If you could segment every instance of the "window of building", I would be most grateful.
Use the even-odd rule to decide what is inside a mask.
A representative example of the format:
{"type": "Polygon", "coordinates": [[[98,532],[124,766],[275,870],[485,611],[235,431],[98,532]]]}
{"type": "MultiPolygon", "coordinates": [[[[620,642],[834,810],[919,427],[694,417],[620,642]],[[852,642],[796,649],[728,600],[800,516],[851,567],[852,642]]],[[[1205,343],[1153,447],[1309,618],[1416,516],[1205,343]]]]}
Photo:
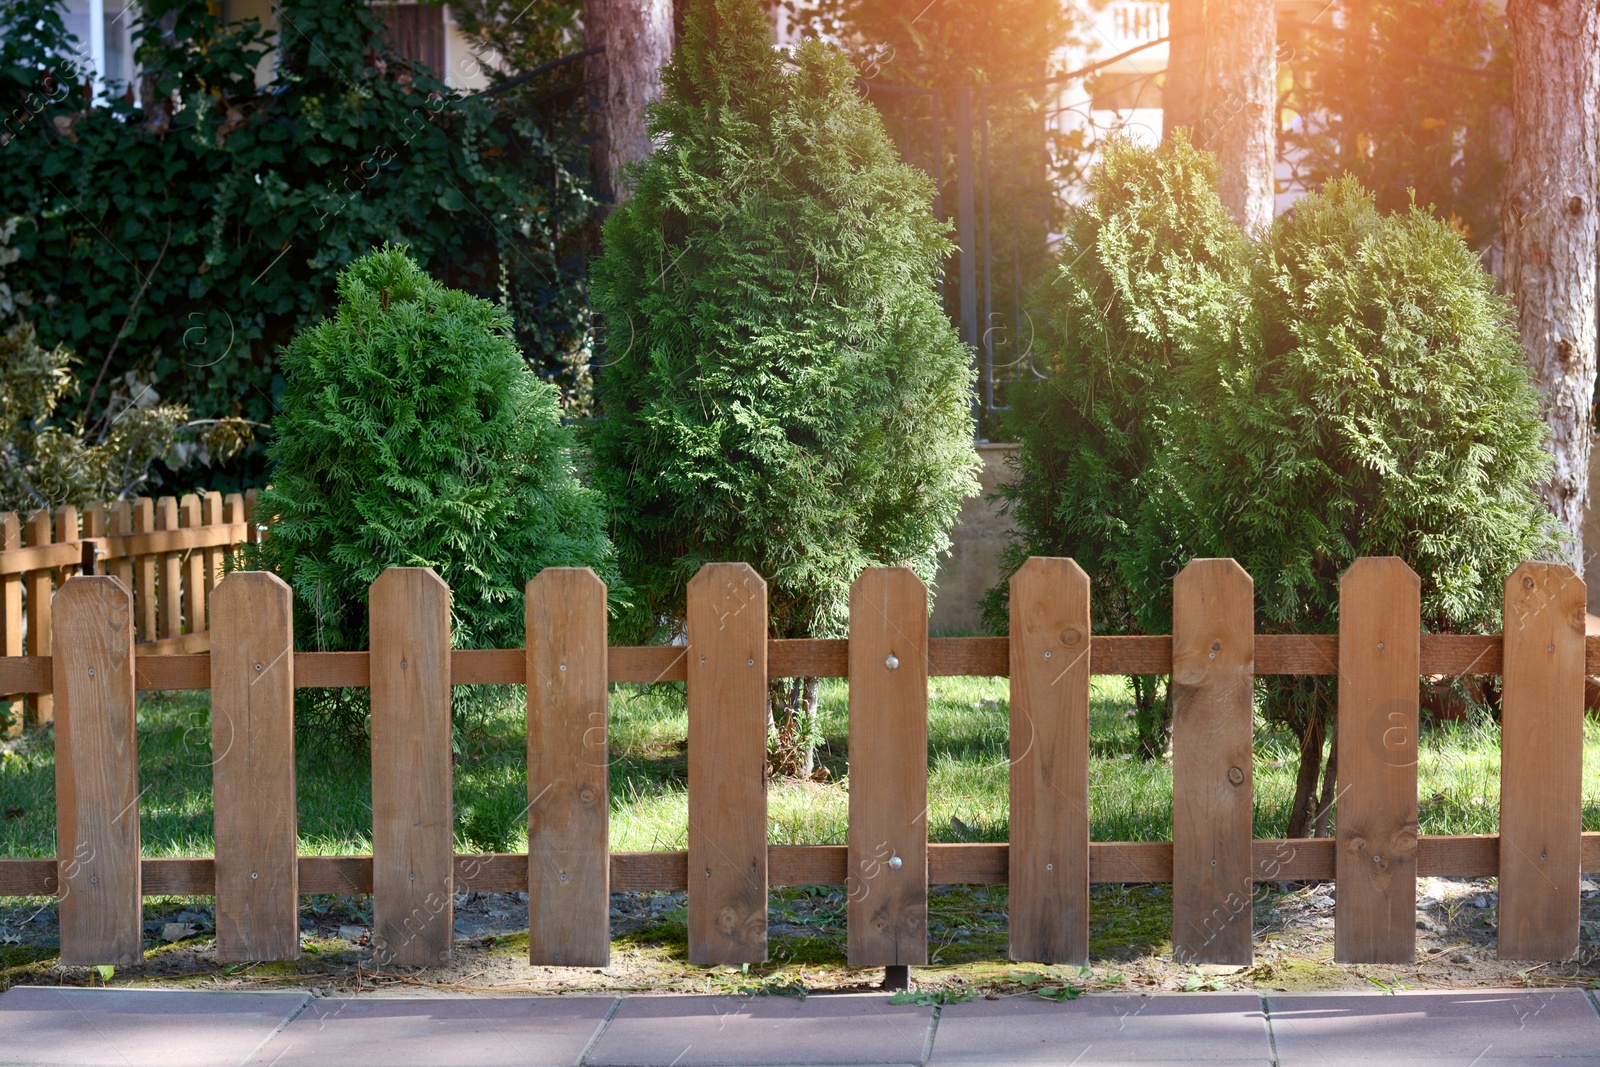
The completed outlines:
{"type": "Polygon", "coordinates": [[[446,71],[445,54],[445,12],[441,7],[415,3],[396,3],[376,6],[387,27],[389,45],[399,56],[425,65],[442,77],[446,71]]]}

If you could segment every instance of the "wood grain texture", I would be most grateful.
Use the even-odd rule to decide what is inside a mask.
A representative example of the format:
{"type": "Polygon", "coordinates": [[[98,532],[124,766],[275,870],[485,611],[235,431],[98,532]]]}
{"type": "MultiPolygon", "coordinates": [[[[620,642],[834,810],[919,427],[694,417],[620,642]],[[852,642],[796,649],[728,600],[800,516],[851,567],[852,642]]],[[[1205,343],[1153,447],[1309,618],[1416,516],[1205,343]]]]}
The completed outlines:
{"type": "MultiPolygon", "coordinates": [[[[204,566],[204,601],[208,606],[214,589],[224,576],[224,559],[227,551],[220,546],[205,549],[204,566]]],[[[215,527],[224,524],[223,498],[221,492],[211,491],[203,495],[203,522],[206,527],[215,527]]],[[[209,619],[202,619],[195,628],[203,630],[209,628],[209,619]]]]}
{"type": "Polygon", "coordinates": [[[56,568],[55,579],[55,586],[58,590],[67,580],[81,569],[82,546],[77,544],[79,533],[79,515],[77,507],[64,505],[55,509],[53,516],[53,540],[58,544],[65,546],[69,558],[56,568]]]}
{"type": "MultiPolygon", "coordinates": [[[[53,570],[39,570],[24,576],[26,626],[27,630],[25,645],[27,656],[39,657],[52,655],[52,620],[53,570]]],[[[48,545],[54,540],[50,511],[42,509],[28,517],[24,533],[28,546],[48,545]]],[[[36,693],[28,698],[25,713],[26,724],[31,727],[41,726],[53,721],[54,697],[48,693],[36,693]]]]}
{"type": "Polygon", "coordinates": [[[296,768],[293,737],[294,677],[292,591],[280,578],[267,572],[238,572],[225,579],[211,594],[215,651],[209,658],[211,676],[212,757],[214,809],[216,950],[219,961],[290,960],[299,958],[296,768]]]}
{"type": "Polygon", "coordinates": [[[1233,559],[1195,559],[1173,581],[1173,930],[1174,958],[1182,963],[1248,966],[1252,961],[1254,612],[1252,579],[1233,559]]]}
{"type": "MultiPolygon", "coordinates": [[[[160,553],[158,594],[159,606],[159,638],[176,638],[182,634],[182,555],[177,551],[160,553]]],[[[179,529],[177,500],[172,497],[160,497],[155,502],[156,528],[165,531],[175,531],[179,529]]]]}
{"type": "MultiPolygon", "coordinates": [[[[204,635],[185,635],[166,641],[142,641],[137,644],[139,689],[205,689],[209,675],[202,655],[210,643],[204,635]]],[[[1500,635],[1422,634],[1421,672],[1425,675],[1458,673],[1499,675],[1501,663],[1500,635]]],[[[1337,662],[1337,635],[1257,635],[1257,674],[1334,674],[1320,667],[1327,653],[1337,662]],[[1262,655],[1272,657],[1272,663],[1263,665],[1262,655]]],[[[619,646],[608,649],[608,674],[611,682],[686,681],[686,646],[619,646]]],[[[1160,658],[1148,652],[1153,643],[1172,644],[1169,637],[1101,637],[1091,639],[1091,673],[1099,675],[1146,673],[1158,661],[1171,671],[1170,653],[1160,658]],[[1123,645],[1104,647],[1110,641],[1136,641],[1144,651],[1123,645]]],[[[369,680],[367,652],[297,653],[297,687],[366,686],[369,680]]],[[[520,684],[523,678],[524,649],[455,650],[451,660],[456,684],[520,684]]],[[[986,672],[1006,676],[1007,638],[931,638],[930,666],[982,660],[986,672]],[[960,650],[960,641],[1001,642],[974,652],[960,650]],[[987,662],[999,648],[1002,665],[997,669],[987,662]]],[[[0,682],[11,692],[50,692],[48,657],[25,663],[0,655],[0,682]]],[[[828,669],[835,652],[798,651],[790,646],[801,642],[782,639],[768,641],[769,666],[777,656],[787,664],[782,674],[769,670],[769,677],[835,677],[803,672],[813,663],[828,669]]],[[[1586,637],[1586,672],[1600,676],[1600,637],[1586,637]]],[[[930,676],[964,676],[957,670],[930,670],[930,676]]],[[[840,640],[838,654],[845,655],[845,642],[840,640]]]]}
{"type": "Polygon", "coordinates": [[[52,663],[56,697],[55,750],[61,963],[68,965],[135,965],[143,959],[139,805],[131,603],[126,589],[115,578],[99,576],[71,578],[55,596],[53,617],[61,647],[52,663]]]}
{"type": "Polygon", "coordinates": [[[669,645],[667,646],[619,647],[608,649],[608,674],[611,682],[658,682],[687,680],[687,645],[669,645]]]}
{"type": "Polygon", "coordinates": [[[928,645],[926,588],[909,568],[867,568],[851,587],[849,607],[849,757],[847,920],[848,961],[852,967],[926,964],[928,864],[927,825],[927,683],[928,645]]]}
{"type": "Polygon", "coordinates": [[[1335,958],[1342,963],[1410,963],[1414,958],[1416,879],[1418,852],[1417,744],[1420,661],[1420,581],[1399,557],[1369,557],[1356,560],[1340,579],[1337,749],[1336,856],[1335,958]]]}
{"type": "Polygon", "coordinates": [[[1501,959],[1565,960],[1577,952],[1580,932],[1580,858],[1584,722],[1586,586],[1566,565],[1528,561],[1506,578],[1503,603],[1504,671],[1502,698],[1498,954],[1501,959]]]}
{"type": "MultiPolygon", "coordinates": [[[[19,575],[0,575],[0,657],[20,657],[23,653],[23,578],[19,575]]],[[[15,699],[11,690],[0,687],[0,737],[15,737],[21,733],[24,711],[24,700],[15,699]]],[[[21,526],[16,513],[0,513],[0,553],[21,548],[21,526]]]]}
{"type": "Polygon", "coordinates": [[[605,584],[588,568],[546,568],[527,584],[525,594],[525,658],[529,819],[529,848],[526,878],[529,913],[529,959],[532,964],[605,967],[610,959],[609,915],[607,689],[607,608],[605,584]]]}
{"type": "Polygon", "coordinates": [[[436,966],[450,961],[453,941],[453,817],[450,668],[450,594],[447,585],[429,568],[390,568],[372,584],[369,597],[371,644],[371,752],[373,764],[373,942],[375,962],[383,966],[436,966]]]}
{"type": "Polygon", "coordinates": [[[98,502],[85,507],[81,516],[82,530],[81,536],[85,539],[101,538],[107,533],[106,528],[109,511],[106,504],[98,502]]]}
{"type": "MultiPolygon", "coordinates": [[[[1336,873],[1333,839],[1258,839],[1251,844],[1256,880],[1331,881],[1336,873]]],[[[1419,838],[1418,877],[1481,878],[1497,875],[1499,838],[1494,835],[1440,835],[1419,838]]],[[[1090,850],[1091,882],[1098,884],[1171,882],[1172,843],[1154,842],[1091,842],[1090,850]]],[[[1009,846],[1005,843],[929,844],[929,885],[1005,885],[1009,878],[1009,846]]],[[[845,885],[847,876],[847,847],[839,844],[768,847],[771,886],[845,885]]],[[[688,887],[687,851],[611,852],[610,878],[613,891],[681,891],[688,887]]],[[[368,856],[301,856],[298,863],[301,895],[371,892],[373,860],[368,856]]],[[[459,854],[454,857],[456,891],[520,892],[527,886],[528,860],[526,854],[459,854]]],[[[212,858],[146,858],[141,862],[143,895],[211,895],[215,889],[212,858]]],[[[0,897],[56,895],[56,861],[52,858],[0,858],[0,897]]],[[[1582,871],[1588,875],[1600,874],[1600,832],[1583,833],[1580,848],[1582,871]]]]}
{"type": "Polygon", "coordinates": [[[1026,561],[1010,580],[1009,614],[1010,740],[1010,837],[1016,847],[1009,871],[1009,955],[1014,961],[1087,965],[1089,948],[1089,809],[1090,587],[1088,577],[1072,559],[1034,557],[1026,561]]]}
{"type": "MultiPolygon", "coordinates": [[[[159,628],[159,606],[157,598],[157,558],[152,555],[139,555],[134,557],[134,584],[133,588],[137,625],[137,639],[142,642],[154,640],[161,635],[159,628]]],[[[152,498],[140,497],[132,501],[132,529],[135,534],[155,531],[155,506],[152,498]]]]}
{"type": "Polygon", "coordinates": [[[689,582],[687,593],[688,821],[689,870],[694,874],[688,892],[688,957],[696,967],[766,961],[768,897],[766,768],[767,744],[767,592],[765,582],[750,565],[716,563],[703,566],[689,582]]]}
{"type": "MultiPolygon", "coordinates": [[[[131,501],[121,500],[113,503],[108,510],[107,529],[108,539],[118,535],[131,534],[133,529],[131,501]]],[[[135,592],[134,563],[131,558],[119,557],[114,554],[109,554],[101,561],[106,573],[118,578],[131,593],[135,592]]],[[[135,598],[135,618],[137,626],[138,604],[135,598]]]]}
{"type": "MultiPolygon", "coordinates": [[[[182,588],[184,633],[199,633],[207,630],[206,613],[206,579],[205,554],[203,550],[191,548],[182,555],[182,588]]],[[[186,494],[178,500],[180,528],[191,529],[198,533],[203,524],[200,498],[193,494],[186,494]]]]}

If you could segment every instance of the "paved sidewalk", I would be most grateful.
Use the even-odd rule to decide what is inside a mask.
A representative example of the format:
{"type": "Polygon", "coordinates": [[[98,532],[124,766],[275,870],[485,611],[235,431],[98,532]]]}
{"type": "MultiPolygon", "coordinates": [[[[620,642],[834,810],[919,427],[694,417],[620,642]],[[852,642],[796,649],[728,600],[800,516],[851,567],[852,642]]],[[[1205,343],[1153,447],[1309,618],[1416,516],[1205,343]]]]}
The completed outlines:
{"type": "Polygon", "coordinates": [[[17,987],[0,996],[0,1064],[81,1067],[196,1067],[254,1065],[277,1067],[542,1067],[546,1065],[669,1065],[673,1067],[841,1065],[1185,1064],[1302,1067],[1402,1064],[1424,1067],[1507,1067],[1535,1062],[1600,1065],[1600,1015],[1587,993],[1573,989],[1407,993],[1266,995],[1244,993],[1092,996],[1063,1004],[1018,998],[934,1006],[892,1005],[886,995],[819,995],[804,999],[695,996],[406,998],[402,997],[317,998],[304,993],[249,993],[17,987]]]}

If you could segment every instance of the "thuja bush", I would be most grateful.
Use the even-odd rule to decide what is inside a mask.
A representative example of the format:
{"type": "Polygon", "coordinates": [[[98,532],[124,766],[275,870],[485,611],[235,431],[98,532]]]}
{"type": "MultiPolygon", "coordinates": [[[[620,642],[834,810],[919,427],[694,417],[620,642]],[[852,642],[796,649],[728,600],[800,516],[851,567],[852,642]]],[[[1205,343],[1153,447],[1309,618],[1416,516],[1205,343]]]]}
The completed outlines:
{"type": "MultiPolygon", "coordinates": [[[[523,642],[524,585],[546,566],[591,566],[615,589],[617,581],[600,502],[575,477],[569,432],[562,426],[556,390],[527,368],[510,334],[512,321],[500,306],[444,286],[421,271],[403,250],[386,246],[354,262],[339,274],[335,314],[297,335],[281,354],[285,377],[284,404],[273,425],[271,487],[260,494],[256,513],[270,517],[270,532],[243,564],[275,571],[295,592],[297,642],[304,650],[333,651],[368,647],[367,587],[389,566],[432,567],[451,588],[453,642],[457,648],[519,647],[523,642]]],[[[364,726],[366,705],[362,696],[322,694],[304,708],[312,722],[355,733],[364,726]]]]}
{"type": "MultiPolygon", "coordinates": [[[[1217,359],[1215,349],[1236,345],[1248,318],[1249,244],[1217,200],[1215,162],[1180,133],[1153,151],[1117,137],[1108,144],[1090,181],[1090,196],[1069,218],[1058,269],[1038,302],[1050,310],[1041,326],[1046,380],[1014,392],[1005,430],[1021,447],[1012,460],[1018,474],[998,490],[1018,534],[1002,552],[1002,572],[1008,577],[1031,555],[1073,555],[1092,579],[1095,632],[1128,633],[1142,629],[1141,609],[1153,591],[1133,586],[1121,561],[1135,538],[1145,536],[1132,503],[1149,493],[1153,459],[1166,447],[1169,424],[1183,395],[1170,386],[1178,367],[1217,359]]],[[[1139,743],[1144,756],[1156,757],[1164,750],[1167,701],[1156,676],[1134,678],[1139,743]]],[[[986,622],[1002,632],[1007,622],[1004,581],[985,598],[986,622]]]]}
{"type": "MultiPolygon", "coordinates": [[[[634,634],[673,628],[683,617],[686,582],[707,560],[746,560],[768,582],[771,632],[782,637],[840,634],[847,620],[849,586],[865,566],[906,563],[930,583],[961,500],[977,490],[970,410],[971,361],[940,308],[935,286],[949,242],[930,209],[933,188],[925,175],[900,161],[874,109],[860,95],[847,57],[819,41],[807,41],[787,56],[771,48],[768,18],[756,0],[702,0],[691,9],[650,125],[660,148],[629,175],[633,196],[609,218],[593,291],[607,322],[609,361],[599,378],[603,415],[592,437],[596,481],[610,499],[612,530],[623,571],[637,595],[634,634]]],[[[808,764],[811,697],[777,694],[778,717],[803,772],[808,764]]]]}
{"type": "MultiPolygon", "coordinates": [[[[1149,435],[1124,496],[1105,495],[1104,484],[1044,463],[1038,441],[1024,437],[1020,467],[1026,485],[1012,491],[1013,512],[1029,549],[1076,555],[1082,545],[1145,632],[1167,632],[1171,622],[1171,578],[1191,557],[1236,557],[1254,579],[1257,632],[1335,632],[1340,574],[1360,555],[1398,555],[1421,576],[1423,624],[1428,631],[1497,630],[1503,581],[1518,562],[1557,551],[1548,514],[1534,490],[1548,470],[1544,424],[1507,305],[1458,232],[1420,207],[1385,215],[1352,178],[1301,199],[1259,243],[1247,245],[1247,270],[1228,274],[1207,300],[1216,313],[1185,318],[1200,333],[1171,348],[1172,360],[1148,385],[1150,421],[1088,422],[1093,409],[1049,382],[1032,387],[1032,405],[1085,436],[1089,455],[1126,455],[1131,436],[1149,435]],[[1084,524],[1047,527],[1032,517],[1053,500],[1049,515],[1115,514],[1120,541],[1111,547],[1079,533],[1084,524]]],[[[1335,681],[1322,678],[1262,680],[1265,713],[1300,736],[1301,766],[1288,836],[1327,832],[1337,767],[1321,774],[1324,742],[1334,725],[1335,681]]],[[[1089,314],[1079,327],[1128,334],[1126,321],[1089,314]]],[[[1172,168],[1174,155],[1138,149],[1150,171],[1172,168]]],[[[1205,250],[1193,246],[1167,258],[1179,262],[1202,258],[1205,250]]],[[[1158,321],[1163,311],[1153,302],[1136,321],[1158,321]]]]}

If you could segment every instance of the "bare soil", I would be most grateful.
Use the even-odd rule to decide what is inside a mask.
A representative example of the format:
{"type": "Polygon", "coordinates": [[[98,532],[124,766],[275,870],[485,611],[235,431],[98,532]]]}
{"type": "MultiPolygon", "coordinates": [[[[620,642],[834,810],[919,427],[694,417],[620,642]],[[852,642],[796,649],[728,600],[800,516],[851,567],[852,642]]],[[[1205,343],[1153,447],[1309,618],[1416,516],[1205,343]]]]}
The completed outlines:
{"type": "MultiPolygon", "coordinates": [[[[0,990],[15,984],[154,986],[225,989],[307,988],[323,994],[381,991],[390,994],[697,992],[804,994],[874,989],[884,980],[882,970],[850,968],[845,963],[845,896],[834,886],[774,891],[770,916],[770,962],[748,968],[694,968],[686,962],[683,893],[617,893],[612,898],[612,961],[606,968],[551,968],[527,963],[527,898],[519,894],[460,894],[455,907],[456,959],[449,967],[421,970],[377,969],[369,942],[370,899],[362,896],[308,898],[302,906],[302,958],[288,963],[220,964],[216,958],[209,899],[152,898],[146,902],[146,954],[141,966],[114,970],[60,966],[54,900],[15,902],[0,910],[0,990]]],[[[1427,879],[1418,883],[1416,962],[1406,966],[1342,965],[1333,962],[1334,885],[1275,882],[1256,887],[1255,958],[1251,967],[1192,967],[1171,961],[1169,885],[1096,886],[1091,906],[1091,967],[1078,969],[1006,962],[1006,893],[1003,887],[935,887],[930,894],[930,965],[912,969],[915,988],[935,999],[1029,991],[1061,999],[1090,991],[1258,990],[1281,991],[1581,985],[1600,986],[1600,886],[1584,881],[1580,950],[1567,962],[1501,961],[1496,954],[1497,895],[1494,880],[1427,879]]]]}

